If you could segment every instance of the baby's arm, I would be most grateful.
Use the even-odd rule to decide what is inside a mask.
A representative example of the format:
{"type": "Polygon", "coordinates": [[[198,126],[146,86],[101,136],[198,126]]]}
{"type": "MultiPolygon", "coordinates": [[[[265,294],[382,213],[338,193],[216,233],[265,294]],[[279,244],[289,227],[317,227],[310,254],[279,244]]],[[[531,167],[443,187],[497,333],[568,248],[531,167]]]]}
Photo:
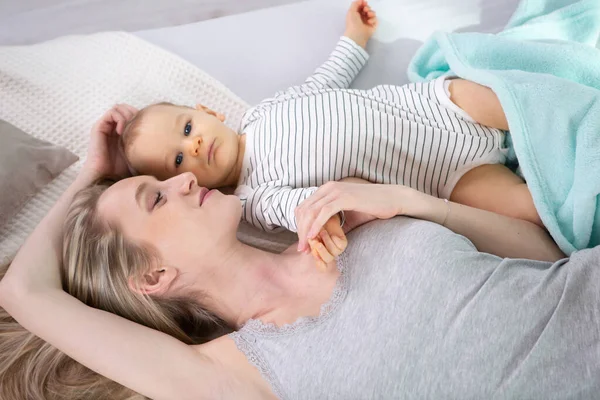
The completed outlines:
{"type": "Polygon", "coordinates": [[[243,214],[244,220],[262,230],[269,232],[276,232],[284,228],[293,232],[297,232],[296,220],[294,211],[297,205],[309,197],[318,189],[317,187],[299,188],[293,188],[289,186],[276,186],[264,184],[252,190],[248,195],[243,195],[242,199],[245,203],[243,214]]]}
{"type": "MultiPolygon", "coordinates": [[[[295,215],[297,206],[314,193],[319,188],[315,187],[303,188],[282,187],[263,185],[256,189],[245,199],[244,216],[245,220],[260,229],[267,231],[276,231],[282,227],[294,232],[297,232],[296,216],[295,215]]],[[[318,266],[322,269],[336,257],[344,251],[347,245],[347,239],[341,226],[339,216],[335,215],[327,222],[317,238],[310,243],[311,252],[315,258],[318,266]]]]}

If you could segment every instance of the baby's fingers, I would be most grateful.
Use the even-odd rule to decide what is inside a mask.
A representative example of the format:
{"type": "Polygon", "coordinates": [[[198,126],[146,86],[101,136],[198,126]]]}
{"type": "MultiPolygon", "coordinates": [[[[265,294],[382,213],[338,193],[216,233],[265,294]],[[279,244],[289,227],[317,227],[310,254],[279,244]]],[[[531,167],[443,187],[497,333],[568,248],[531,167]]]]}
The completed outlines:
{"type": "Polygon", "coordinates": [[[309,241],[310,244],[312,249],[317,251],[318,254],[325,263],[327,264],[333,261],[335,259],[334,258],[322,242],[318,239],[314,239],[309,241]]]}
{"type": "Polygon", "coordinates": [[[327,250],[333,257],[337,257],[344,251],[345,247],[342,243],[339,238],[333,239],[329,233],[325,230],[320,232],[320,237],[324,245],[327,250]]]}
{"type": "Polygon", "coordinates": [[[309,240],[309,246],[311,250],[311,253],[314,259],[315,259],[316,265],[319,270],[324,271],[326,268],[326,264],[322,259],[316,247],[316,243],[319,243],[315,240],[310,239],[312,240],[309,240]]]}

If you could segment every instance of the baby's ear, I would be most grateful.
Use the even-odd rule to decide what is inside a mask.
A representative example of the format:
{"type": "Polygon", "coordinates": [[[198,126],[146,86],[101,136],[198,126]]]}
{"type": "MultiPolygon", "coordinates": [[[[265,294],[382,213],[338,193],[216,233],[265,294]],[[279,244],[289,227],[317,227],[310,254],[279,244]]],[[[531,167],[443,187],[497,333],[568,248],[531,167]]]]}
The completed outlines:
{"type": "Polygon", "coordinates": [[[196,109],[199,111],[203,111],[209,114],[214,116],[222,122],[226,121],[225,120],[225,116],[224,115],[213,110],[201,104],[196,104],[196,109]]]}

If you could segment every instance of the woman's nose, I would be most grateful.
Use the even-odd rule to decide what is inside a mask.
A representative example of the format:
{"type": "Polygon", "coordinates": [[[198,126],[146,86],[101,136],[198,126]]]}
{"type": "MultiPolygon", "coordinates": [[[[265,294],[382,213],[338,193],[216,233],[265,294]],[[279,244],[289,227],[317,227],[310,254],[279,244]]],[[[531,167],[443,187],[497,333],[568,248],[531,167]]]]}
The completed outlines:
{"type": "Polygon", "coordinates": [[[191,156],[195,157],[199,155],[199,150],[202,143],[202,139],[201,136],[196,136],[192,138],[191,138],[188,143],[188,151],[191,156]]]}
{"type": "Polygon", "coordinates": [[[187,195],[191,192],[193,187],[197,185],[197,179],[193,173],[189,172],[184,172],[168,180],[173,191],[174,190],[183,195],[187,195]]]}

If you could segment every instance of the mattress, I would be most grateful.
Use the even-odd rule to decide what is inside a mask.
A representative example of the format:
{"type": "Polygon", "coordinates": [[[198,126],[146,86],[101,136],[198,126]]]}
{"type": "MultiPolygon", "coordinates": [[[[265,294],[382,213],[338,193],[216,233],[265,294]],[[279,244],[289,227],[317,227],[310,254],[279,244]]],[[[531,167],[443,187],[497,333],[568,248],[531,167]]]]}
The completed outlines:
{"type": "MultiPolygon", "coordinates": [[[[206,73],[201,76],[191,93],[185,90],[187,83],[177,81],[178,96],[190,102],[196,100],[228,110],[239,118],[241,105],[253,104],[284,88],[304,81],[327,56],[343,31],[344,18],[350,0],[315,0],[186,25],[135,32],[135,36],[181,57],[185,68],[197,67],[206,73]],[[222,87],[220,83],[229,88],[233,93],[222,87]]],[[[406,84],[406,68],[414,52],[432,32],[439,29],[450,30],[496,32],[502,29],[517,5],[517,0],[371,0],[372,6],[378,11],[381,27],[369,45],[370,61],[353,84],[355,88],[368,88],[381,83],[406,84]]],[[[46,121],[56,121],[50,133],[57,135],[54,142],[68,146],[75,143],[84,150],[89,129],[100,110],[96,110],[92,119],[91,112],[94,107],[104,109],[117,102],[135,102],[133,98],[157,101],[165,94],[175,89],[168,77],[160,71],[161,65],[151,67],[154,81],[142,84],[148,87],[148,93],[128,93],[114,89],[103,99],[87,100],[91,104],[80,103],[90,96],[81,95],[69,100],[68,95],[63,101],[76,101],[85,114],[76,113],[81,132],[72,132],[77,138],[67,137],[61,124],[71,126],[75,120],[67,123],[52,111],[46,121]]],[[[23,241],[74,177],[76,171],[71,167],[28,203],[16,218],[0,230],[0,261],[10,256],[23,241]]],[[[294,234],[271,236],[246,227],[240,231],[246,242],[271,251],[280,251],[294,239],[294,234]]],[[[30,66],[29,70],[39,69],[39,75],[21,83],[24,88],[45,88],[35,82],[43,82],[51,72],[68,79],[57,65],[53,72],[26,56],[35,54],[20,46],[6,54],[22,53],[24,58],[14,65],[30,66]]],[[[26,121],[32,99],[23,97],[23,101],[5,98],[6,104],[12,104],[25,114],[13,116],[15,121],[26,121]]],[[[116,60],[98,58],[97,63],[87,67],[106,71],[116,60]]],[[[73,54],[82,59],[69,62],[90,63],[84,52],[73,49],[73,54]]],[[[50,52],[55,44],[49,42],[42,53],[50,52]]],[[[49,138],[44,129],[38,127],[38,135],[49,138]]],[[[39,113],[47,109],[38,107],[36,117],[45,117],[39,113]]],[[[66,96],[57,89],[56,96],[66,96]]],[[[25,79],[24,71],[19,74],[21,80],[25,79]]],[[[76,71],[88,71],[82,67],[76,71]]]]}

